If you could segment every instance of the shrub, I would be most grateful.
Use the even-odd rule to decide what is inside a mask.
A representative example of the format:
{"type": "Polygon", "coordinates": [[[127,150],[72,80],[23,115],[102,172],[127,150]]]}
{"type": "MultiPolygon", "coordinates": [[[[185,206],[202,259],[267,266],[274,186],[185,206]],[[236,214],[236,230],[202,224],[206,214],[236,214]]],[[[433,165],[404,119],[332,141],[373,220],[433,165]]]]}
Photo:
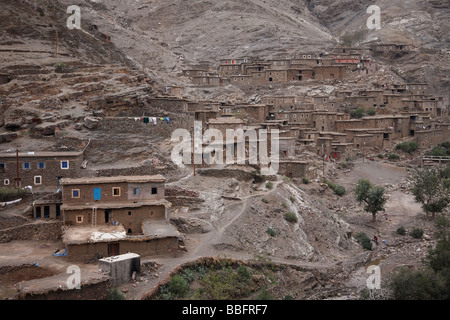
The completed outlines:
{"type": "Polygon", "coordinates": [[[262,202],[267,203],[269,203],[269,199],[268,201],[265,197],[264,199],[263,197],[262,202]]]}
{"type": "Polygon", "coordinates": [[[423,232],[424,233],[422,229],[418,228],[413,228],[410,233],[410,235],[414,238],[419,239],[423,236],[423,232]]]}
{"type": "Polygon", "coordinates": [[[54,64],[54,67],[57,72],[62,72],[66,70],[67,69],[67,65],[66,64],[62,62],[59,62],[54,64]]]}
{"type": "Polygon", "coordinates": [[[28,193],[27,189],[19,188],[0,188],[0,202],[6,202],[19,199],[19,198],[23,197],[28,193]]]}
{"type": "Polygon", "coordinates": [[[287,206],[286,202],[282,202],[282,205],[286,210],[288,206],[287,206]]]}
{"type": "Polygon", "coordinates": [[[400,156],[396,154],[388,154],[387,157],[389,160],[396,160],[400,159],[400,156]]]}
{"type": "Polygon", "coordinates": [[[397,234],[401,235],[405,235],[406,233],[406,229],[402,226],[398,228],[396,232],[397,232],[397,234]]]}
{"type": "Polygon", "coordinates": [[[371,107],[368,111],[367,109],[367,115],[372,116],[374,116],[376,114],[376,110],[372,108],[371,107]]]}
{"type": "Polygon", "coordinates": [[[412,153],[418,149],[418,144],[415,142],[404,142],[396,145],[396,149],[399,150],[401,150],[405,152],[412,153]]]}
{"type": "Polygon", "coordinates": [[[189,285],[186,279],[182,276],[177,274],[177,275],[173,276],[168,284],[168,288],[171,294],[172,294],[177,297],[184,297],[186,294],[188,290],[189,285]]]}
{"type": "Polygon", "coordinates": [[[370,250],[372,250],[372,245],[371,241],[365,233],[361,232],[356,235],[355,234],[355,239],[362,245],[363,249],[370,250]]]}
{"type": "Polygon", "coordinates": [[[295,199],[293,196],[289,196],[291,197],[289,198],[292,203],[295,203],[296,200],[295,199]]]}
{"type": "Polygon", "coordinates": [[[237,275],[238,273],[239,278],[245,281],[247,281],[251,279],[251,277],[250,273],[245,266],[239,266],[237,270],[237,275]]]}
{"type": "Polygon", "coordinates": [[[305,177],[302,179],[303,184],[304,183],[305,184],[309,184],[309,179],[305,177]]]}
{"type": "Polygon", "coordinates": [[[272,228],[269,227],[266,232],[272,237],[275,237],[277,235],[277,231],[272,228]]]}
{"type": "Polygon", "coordinates": [[[353,118],[362,118],[364,116],[365,110],[364,108],[358,108],[355,110],[351,111],[350,115],[352,119],[353,118]]]}
{"type": "Polygon", "coordinates": [[[266,188],[268,189],[272,189],[273,186],[272,181],[271,183],[270,181],[266,183],[266,188]]]}
{"type": "Polygon", "coordinates": [[[384,157],[384,155],[382,154],[378,154],[377,157],[381,159],[385,158],[384,157]]]}
{"type": "Polygon", "coordinates": [[[123,293],[119,292],[117,288],[113,288],[108,291],[106,298],[106,300],[124,300],[125,298],[123,293]]]}
{"type": "Polygon", "coordinates": [[[346,192],[345,188],[343,186],[337,185],[336,185],[334,189],[335,194],[338,194],[336,195],[341,196],[345,194],[346,192]]]}
{"type": "Polygon", "coordinates": [[[298,219],[295,213],[293,212],[288,212],[286,213],[285,214],[285,218],[288,222],[297,223],[298,221],[298,219]]]}

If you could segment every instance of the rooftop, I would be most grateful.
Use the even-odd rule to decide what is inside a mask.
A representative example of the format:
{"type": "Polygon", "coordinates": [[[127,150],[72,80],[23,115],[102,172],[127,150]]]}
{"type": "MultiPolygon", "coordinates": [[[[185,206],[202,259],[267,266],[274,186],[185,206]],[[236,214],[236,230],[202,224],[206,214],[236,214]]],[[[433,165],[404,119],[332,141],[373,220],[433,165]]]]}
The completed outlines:
{"type": "Polygon", "coordinates": [[[157,182],[165,182],[166,180],[164,176],[160,175],[147,175],[143,176],[125,176],[103,177],[76,178],[65,178],[61,179],[61,184],[64,185],[92,184],[105,183],[114,183],[127,182],[134,183],[157,182]]]}

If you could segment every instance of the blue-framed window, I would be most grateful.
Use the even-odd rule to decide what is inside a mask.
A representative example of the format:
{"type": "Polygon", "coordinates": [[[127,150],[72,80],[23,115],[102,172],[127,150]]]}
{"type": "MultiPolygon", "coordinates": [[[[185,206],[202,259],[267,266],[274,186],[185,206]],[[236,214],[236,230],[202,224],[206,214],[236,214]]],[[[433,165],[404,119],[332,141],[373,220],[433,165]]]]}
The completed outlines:
{"type": "Polygon", "coordinates": [[[73,189],[72,192],[72,198],[80,198],[80,190],[78,189],[73,189]]]}
{"type": "Polygon", "coordinates": [[[61,169],[69,169],[69,161],[61,161],[61,169]]]}
{"type": "Polygon", "coordinates": [[[134,188],[134,195],[139,195],[139,188],[134,188]]]}
{"type": "Polygon", "coordinates": [[[38,167],[40,169],[45,169],[45,163],[43,162],[39,162],[38,167]]]}
{"type": "Polygon", "coordinates": [[[31,169],[31,164],[28,162],[24,162],[23,166],[25,170],[26,169],[31,169]]]}

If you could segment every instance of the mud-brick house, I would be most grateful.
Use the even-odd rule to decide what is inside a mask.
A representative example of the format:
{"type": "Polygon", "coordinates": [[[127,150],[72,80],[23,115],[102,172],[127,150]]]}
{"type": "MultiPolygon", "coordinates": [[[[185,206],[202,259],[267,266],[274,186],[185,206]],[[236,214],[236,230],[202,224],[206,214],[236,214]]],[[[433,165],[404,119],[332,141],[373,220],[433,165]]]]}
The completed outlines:
{"type": "Polygon", "coordinates": [[[62,219],[61,209],[62,201],[62,193],[59,191],[55,193],[48,194],[39,199],[35,200],[33,203],[33,217],[36,219],[62,219]]]}
{"type": "Polygon", "coordinates": [[[97,257],[102,257],[122,254],[130,251],[144,256],[167,253],[178,248],[179,232],[169,223],[169,209],[171,205],[165,198],[165,179],[161,174],[152,176],[124,176],[66,179],[61,180],[63,205],[61,207],[64,225],[68,228],[63,235],[63,240],[69,252],[71,260],[87,260],[97,257]]]}
{"type": "Polygon", "coordinates": [[[34,190],[57,190],[60,186],[60,180],[63,178],[74,178],[80,176],[81,166],[83,162],[83,152],[79,151],[75,152],[17,152],[0,153],[0,187],[16,187],[17,178],[19,178],[19,186],[23,187],[28,186],[32,186],[34,190]]]}

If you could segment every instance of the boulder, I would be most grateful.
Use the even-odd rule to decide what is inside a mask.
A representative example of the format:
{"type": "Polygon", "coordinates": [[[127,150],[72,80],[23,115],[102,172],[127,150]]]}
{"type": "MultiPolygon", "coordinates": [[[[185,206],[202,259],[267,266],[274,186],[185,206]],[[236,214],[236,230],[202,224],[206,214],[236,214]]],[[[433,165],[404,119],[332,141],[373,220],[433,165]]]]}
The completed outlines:
{"type": "Polygon", "coordinates": [[[91,130],[97,128],[98,124],[100,120],[99,118],[95,117],[85,117],[84,120],[84,124],[83,122],[84,127],[85,127],[91,130]]]}

